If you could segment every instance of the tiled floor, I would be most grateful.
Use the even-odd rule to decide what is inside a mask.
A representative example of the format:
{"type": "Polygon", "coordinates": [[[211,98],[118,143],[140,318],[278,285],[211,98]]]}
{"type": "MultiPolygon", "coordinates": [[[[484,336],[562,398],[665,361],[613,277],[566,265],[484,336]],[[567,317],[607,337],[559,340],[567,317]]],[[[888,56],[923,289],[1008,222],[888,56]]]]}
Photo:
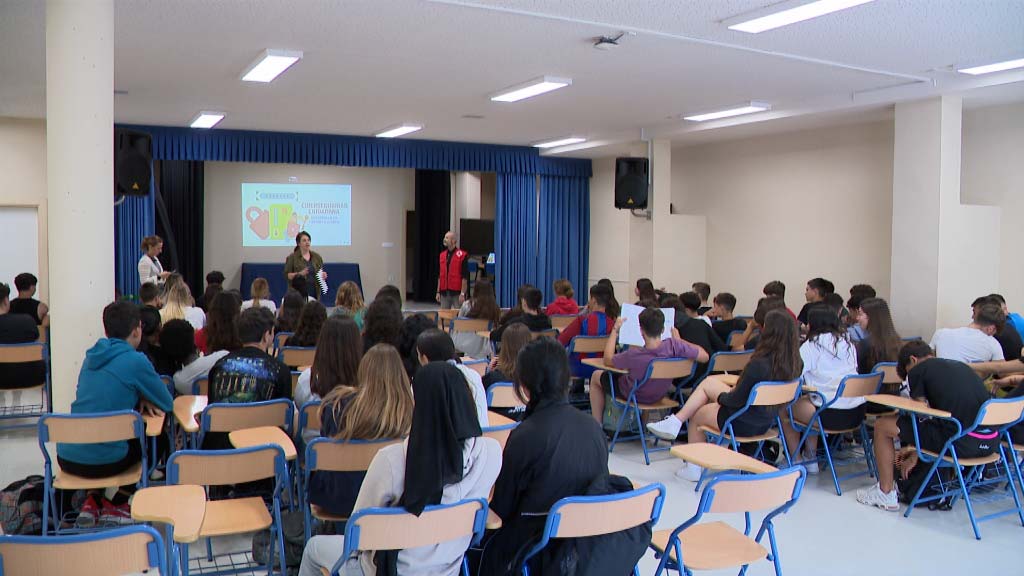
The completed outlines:
{"type": "MultiPolygon", "coordinates": [[[[962,503],[950,512],[915,511],[909,518],[859,505],[854,496],[856,488],[871,483],[867,478],[847,481],[843,496],[835,496],[827,471],[810,479],[800,501],[788,514],[777,519],[777,531],[784,571],[787,575],[832,576],[947,574],[968,574],[979,569],[988,574],[1020,574],[1024,565],[1024,529],[1013,515],[982,524],[983,541],[974,540],[962,503]]],[[[691,516],[699,499],[691,483],[674,478],[679,462],[665,452],[652,455],[652,465],[645,467],[638,443],[621,444],[610,457],[610,470],[630,478],[636,483],[663,482],[667,489],[667,499],[658,529],[671,529],[691,516]]],[[[0,433],[3,465],[0,469],[0,486],[40,471],[42,461],[33,429],[0,433]]],[[[641,563],[641,574],[652,575],[657,562],[649,552],[641,563]]],[[[750,567],[751,576],[772,574],[771,566],[766,562],[750,567]]],[[[246,542],[233,541],[217,550],[246,548],[246,542]]],[[[727,520],[742,524],[742,518],[738,516],[727,520]]],[[[192,555],[202,554],[199,546],[192,555]]]]}

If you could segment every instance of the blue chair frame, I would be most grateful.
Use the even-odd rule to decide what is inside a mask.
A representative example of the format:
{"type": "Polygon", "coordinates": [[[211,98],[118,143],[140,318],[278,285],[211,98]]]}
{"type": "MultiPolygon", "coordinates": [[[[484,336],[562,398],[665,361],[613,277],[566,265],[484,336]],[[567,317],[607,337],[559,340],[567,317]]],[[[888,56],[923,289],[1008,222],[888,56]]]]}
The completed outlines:
{"type": "Polygon", "coordinates": [[[54,479],[52,471],[53,465],[49,452],[46,448],[45,444],[51,441],[47,423],[51,420],[78,420],[85,421],[113,416],[128,415],[133,416],[133,438],[125,438],[125,440],[137,439],[140,443],[141,451],[141,473],[138,485],[146,488],[148,479],[147,452],[147,446],[144,421],[139,413],[133,410],[125,410],[87,414],[46,414],[41,416],[37,424],[37,430],[38,444],[44,458],[44,488],[42,512],[42,535],[47,537],[49,517],[51,513],[55,521],[54,534],[59,535],[63,532],[73,533],[84,531],[80,529],[73,529],[61,530],[60,525],[62,518],[58,505],[55,490],[53,483],[54,479]]]}
{"type": "Polygon", "coordinates": [[[732,347],[733,343],[735,337],[744,333],[744,331],[740,330],[734,330],[728,334],[725,342],[727,346],[732,347]]]}
{"type": "Polygon", "coordinates": [[[486,401],[488,408],[492,407],[494,392],[496,389],[503,388],[501,389],[507,388],[514,391],[514,383],[509,381],[505,381],[503,382],[496,382],[487,387],[486,392],[486,401]]]}
{"type": "MultiPolygon", "coordinates": [[[[806,469],[802,466],[797,466],[768,473],[752,475],[726,474],[719,475],[709,481],[702,493],[694,516],[673,530],[669,538],[667,548],[660,555],[660,561],[654,576],[659,576],[668,569],[674,569],[689,576],[693,573],[686,568],[679,537],[682,532],[698,523],[705,514],[713,513],[712,508],[718,484],[728,482],[752,482],[773,479],[796,473],[800,476],[795,481],[793,491],[789,500],[766,514],[753,541],[760,543],[766,532],[769,536],[770,550],[768,559],[773,562],[776,576],[783,576],[775,532],[774,520],[778,515],[786,513],[799,500],[806,478],[806,469]],[[673,552],[676,560],[670,560],[673,552]]],[[[749,537],[752,527],[750,511],[744,511],[745,524],[744,535],[749,537]]],[[[739,573],[742,576],[746,573],[748,565],[743,565],[739,573]]]]}
{"type": "Polygon", "coordinates": [[[1009,428],[1024,420],[1023,416],[1012,422],[996,426],[983,426],[987,411],[991,405],[1021,402],[1021,398],[989,399],[983,404],[971,426],[964,429],[958,420],[952,417],[933,416],[933,419],[950,422],[957,432],[947,440],[940,451],[932,455],[923,451],[920,444],[917,415],[911,413],[911,419],[915,446],[920,464],[930,465],[928,472],[904,513],[907,518],[917,505],[950,497],[952,505],[962,496],[965,504],[976,540],[981,538],[978,523],[1007,515],[1016,513],[1024,527],[1024,508],[1013,480],[1014,474],[1023,488],[1024,482],[1017,458],[1007,458],[1007,446],[1002,442],[1011,443],[1009,428]],[[994,441],[998,444],[999,459],[990,463],[1002,463],[1006,472],[1006,477],[984,479],[982,472],[987,465],[973,465],[961,464],[954,442],[980,429],[992,429],[998,434],[994,441]],[[1012,508],[977,517],[969,494],[976,488],[1001,482],[1009,478],[1008,488],[1016,505],[1012,508]],[[955,473],[956,483],[940,481],[941,491],[926,497],[923,493],[933,475],[937,474],[940,468],[952,469],[955,473]],[[973,468],[965,478],[961,469],[969,467],[973,468]]]}
{"type": "MultiPolygon", "coordinates": [[[[281,517],[281,496],[283,485],[287,480],[288,469],[283,449],[278,445],[269,444],[240,449],[222,450],[184,450],[176,452],[168,459],[167,470],[167,485],[180,485],[180,472],[177,460],[186,456],[196,456],[204,458],[242,454],[271,450],[275,451],[274,462],[274,476],[275,484],[272,495],[272,523],[270,528],[272,541],[276,540],[278,549],[280,574],[286,574],[283,528],[281,517]]],[[[189,544],[183,543],[179,545],[173,541],[173,526],[168,525],[168,540],[172,542],[172,554],[177,551],[182,576],[189,576],[189,544]]],[[[274,555],[274,545],[271,543],[266,567],[269,576],[273,573],[274,555]]],[[[241,572],[250,573],[255,569],[251,567],[243,567],[236,570],[216,571],[216,575],[241,572]]],[[[207,537],[207,559],[213,561],[211,540],[207,537]]]]}
{"type": "MultiPolygon", "coordinates": [[[[849,380],[873,378],[878,380],[871,394],[878,394],[882,385],[883,375],[880,371],[867,374],[853,374],[843,377],[837,389],[835,397],[830,401],[819,391],[810,392],[809,396],[815,396],[821,401],[806,426],[795,420],[791,405],[787,407],[787,411],[790,423],[801,435],[798,445],[793,452],[798,455],[802,453],[802,448],[811,435],[822,437],[822,449],[834,483],[835,490],[837,495],[842,496],[841,482],[850,479],[866,474],[872,477],[876,477],[875,463],[872,454],[872,445],[870,436],[867,432],[866,418],[862,419],[858,427],[865,460],[868,468],[866,472],[860,472],[838,477],[835,470],[835,463],[829,443],[827,433],[821,421],[821,414],[832,407],[838,399],[842,398],[849,380]]],[[[835,448],[839,449],[839,443],[842,439],[840,434],[836,434],[836,444],[835,448]]]]}
{"type": "Polygon", "coordinates": [[[234,410],[281,404],[291,408],[285,410],[285,431],[290,437],[294,437],[294,418],[295,408],[294,404],[290,399],[284,398],[276,398],[270,400],[248,403],[218,403],[208,404],[201,414],[198,444],[201,446],[205,438],[206,433],[210,432],[211,425],[209,411],[212,409],[222,410],[220,409],[234,410]]]}
{"type": "Polygon", "coordinates": [[[280,348],[284,347],[284,342],[288,337],[292,336],[295,332],[277,332],[274,336],[272,354],[270,354],[276,358],[280,358],[279,357],[280,348]]]}
{"type": "MultiPolygon", "coordinates": [[[[666,493],[666,487],[660,483],[652,483],[637,489],[616,494],[587,496],[574,496],[562,498],[555,503],[548,512],[543,532],[540,541],[529,550],[523,559],[522,576],[529,576],[528,561],[542,551],[549,543],[551,539],[558,538],[559,527],[562,517],[561,509],[570,504],[599,504],[620,501],[634,498],[655,491],[659,492],[653,503],[648,520],[652,526],[656,524],[660,518],[666,493]]],[[[638,566],[633,566],[633,576],[639,576],[638,566]]],[[[601,534],[592,534],[596,536],[601,534]]]]}
{"type": "Polygon", "coordinates": [[[469,367],[483,364],[485,367],[485,374],[489,369],[489,361],[486,359],[473,359],[475,360],[462,362],[463,365],[469,367]]]}
{"type": "MultiPolygon", "coordinates": [[[[728,358],[736,356],[752,356],[752,350],[742,350],[738,351],[728,350],[713,353],[710,357],[704,372],[689,381],[690,387],[695,387],[712,374],[721,373],[727,373],[727,371],[716,367],[719,358],[728,358]]],[[[677,391],[679,400],[682,404],[682,389],[689,387],[685,384],[678,387],[677,391]]]]}
{"type": "MultiPolygon", "coordinates": [[[[41,391],[41,403],[39,411],[21,413],[15,412],[0,414],[0,420],[31,418],[38,418],[53,411],[52,392],[49,347],[49,337],[45,342],[31,342],[15,344],[0,344],[0,350],[36,347],[40,348],[40,355],[45,368],[45,376],[41,391]]],[[[0,426],[0,430],[7,430],[29,428],[36,426],[36,423],[25,423],[0,426]]],[[[36,387],[24,388],[30,390],[36,387]]],[[[19,389],[11,389],[16,392],[19,389]]],[[[4,364],[0,364],[1,369],[4,364]]]]}
{"type": "MultiPolygon", "coordinates": [[[[630,440],[638,437],[641,441],[646,465],[650,465],[649,452],[667,450],[669,446],[661,448],[648,448],[645,428],[641,421],[641,407],[636,398],[637,393],[651,378],[656,366],[660,364],[691,363],[689,378],[692,378],[696,368],[696,363],[693,359],[673,358],[656,358],[650,362],[643,378],[634,385],[624,403],[618,396],[614,376],[612,387],[609,391],[612,403],[622,411],[616,429],[609,447],[609,454],[613,451],[616,444],[619,440],[619,435],[628,415],[632,412],[640,434],[623,439],[630,440]]],[[[655,445],[658,440],[655,436],[655,445]]]]}
{"type": "MultiPolygon", "coordinates": [[[[198,376],[192,380],[191,387],[192,395],[202,395],[202,393],[199,384],[204,380],[209,380],[208,374],[202,376],[198,376]]],[[[207,393],[209,391],[207,385],[207,393]]]]}
{"type": "Polygon", "coordinates": [[[571,339],[567,347],[567,353],[570,360],[570,367],[572,378],[589,378],[595,369],[579,363],[579,360],[575,360],[576,355],[591,354],[596,352],[580,352],[576,351],[577,341],[586,341],[607,340],[608,335],[587,335],[579,334],[571,339]]]}
{"type": "MultiPolygon", "coordinates": [[[[410,514],[403,508],[397,507],[387,508],[382,507],[365,509],[354,512],[346,525],[344,540],[344,549],[342,554],[330,571],[330,576],[338,576],[341,567],[353,553],[359,551],[360,529],[356,521],[365,516],[385,516],[410,514]]],[[[473,533],[469,547],[474,546],[479,543],[484,533],[488,511],[488,502],[484,499],[467,499],[452,504],[427,506],[423,511],[424,515],[429,512],[460,506],[475,501],[479,506],[474,519],[473,533]]],[[[464,555],[461,570],[463,576],[469,576],[468,563],[464,555]]]]}
{"type": "MultiPolygon", "coordinates": [[[[43,538],[35,536],[17,535],[0,535],[0,545],[5,544],[37,546],[39,555],[47,555],[50,548],[65,545],[88,544],[102,546],[103,542],[116,539],[135,534],[145,534],[153,539],[147,546],[149,569],[156,568],[162,576],[169,576],[174,574],[174,569],[168,570],[165,546],[165,541],[155,529],[149,526],[141,525],[135,525],[86,534],[48,537],[43,538]]],[[[5,569],[2,553],[0,553],[0,576],[19,576],[5,569]]],[[[68,573],[73,572],[72,568],[78,559],[69,556],[66,562],[69,568],[68,573]]]]}

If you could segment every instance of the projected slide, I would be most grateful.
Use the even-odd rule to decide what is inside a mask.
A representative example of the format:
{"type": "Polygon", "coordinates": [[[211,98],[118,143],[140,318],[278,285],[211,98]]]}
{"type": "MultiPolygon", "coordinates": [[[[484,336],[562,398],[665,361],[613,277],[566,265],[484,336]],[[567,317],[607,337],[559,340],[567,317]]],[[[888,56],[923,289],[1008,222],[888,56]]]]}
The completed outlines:
{"type": "Polygon", "coordinates": [[[338,184],[306,184],[242,183],[241,188],[242,226],[243,231],[242,242],[245,247],[270,246],[294,247],[297,234],[304,230],[311,234],[313,246],[351,246],[351,186],[338,184]]]}

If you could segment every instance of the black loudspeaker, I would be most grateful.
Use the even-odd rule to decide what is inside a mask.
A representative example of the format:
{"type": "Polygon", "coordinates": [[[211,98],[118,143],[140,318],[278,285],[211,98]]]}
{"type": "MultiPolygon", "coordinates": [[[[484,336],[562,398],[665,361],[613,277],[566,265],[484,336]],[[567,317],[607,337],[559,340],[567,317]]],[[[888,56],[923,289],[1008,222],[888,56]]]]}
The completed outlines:
{"type": "Polygon", "coordinates": [[[151,169],[151,138],[149,134],[125,129],[115,128],[114,135],[114,161],[115,193],[121,195],[144,196],[148,195],[150,191],[151,169]]]}
{"type": "Polygon", "coordinates": [[[639,209],[647,207],[648,199],[648,177],[649,163],[647,158],[616,158],[615,187],[615,207],[621,209],[639,209]]]}

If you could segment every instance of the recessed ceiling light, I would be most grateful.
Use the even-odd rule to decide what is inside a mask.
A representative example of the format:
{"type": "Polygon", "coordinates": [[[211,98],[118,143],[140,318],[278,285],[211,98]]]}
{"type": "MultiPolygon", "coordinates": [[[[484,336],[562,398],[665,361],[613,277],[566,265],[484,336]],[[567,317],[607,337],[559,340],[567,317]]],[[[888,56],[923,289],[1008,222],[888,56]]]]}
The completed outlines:
{"type": "Polygon", "coordinates": [[[1024,58],[1011,60],[984,65],[966,68],[957,69],[958,72],[973,75],[979,75],[1002,71],[1024,67],[1024,58]]]}
{"type": "Polygon", "coordinates": [[[220,112],[202,111],[193,120],[190,125],[193,128],[211,128],[220,122],[224,118],[225,114],[220,112]]]}
{"type": "Polygon", "coordinates": [[[586,141],[586,139],[582,137],[567,137],[562,139],[540,142],[532,145],[535,147],[544,149],[580,143],[586,141]]]}
{"type": "Polygon", "coordinates": [[[548,76],[543,76],[518,85],[507,88],[496,94],[491,96],[491,101],[506,102],[514,102],[535,96],[571,85],[573,81],[568,78],[564,78],[548,76]]]}
{"type": "Polygon", "coordinates": [[[691,115],[684,115],[683,119],[688,121],[701,122],[742,115],[766,111],[771,109],[770,104],[763,102],[752,101],[745,104],[721,110],[691,115]]]}
{"type": "MultiPolygon", "coordinates": [[[[809,2],[805,0],[793,0],[768,7],[771,13],[753,18],[746,15],[724,21],[729,29],[749,33],[758,33],[818,17],[871,2],[875,0],[816,0],[809,2]]],[[[762,9],[758,14],[764,14],[762,9]]]]}
{"type": "Polygon", "coordinates": [[[271,49],[267,49],[243,72],[242,81],[269,83],[303,57],[302,51],[291,51],[271,49]]]}
{"type": "Polygon", "coordinates": [[[376,137],[383,138],[393,138],[401,136],[421,130],[423,127],[422,125],[405,123],[400,125],[388,128],[381,132],[376,134],[376,137]]]}

